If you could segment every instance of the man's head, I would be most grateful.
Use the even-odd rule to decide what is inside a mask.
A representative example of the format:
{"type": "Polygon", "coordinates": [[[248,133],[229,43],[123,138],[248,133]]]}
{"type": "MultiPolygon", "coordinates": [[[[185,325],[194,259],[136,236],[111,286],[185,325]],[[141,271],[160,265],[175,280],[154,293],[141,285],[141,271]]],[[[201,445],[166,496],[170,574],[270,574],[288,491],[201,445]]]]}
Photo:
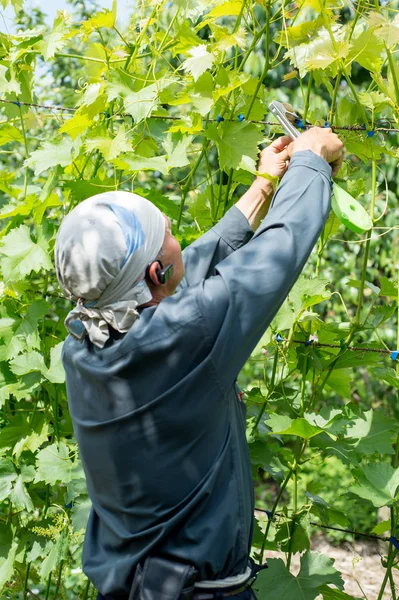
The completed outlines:
{"type": "MultiPolygon", "coordinates": [[[[68,317],[66,323],[70,332],[81,340],[85,336],[76,332],[84,326],[88,334],[94,317],[96,327],[104,321],[119,331],[126,331],[139,316],[136,307],[157,303],[175,291],[184,274],[180,243],[171,235],[169,219],[150,202],[137,194],[116,191],[97,195],[85,200],[69,213],[62,223],[57,236],[55,251],[56,270],[58,279],[67,296],[79,304],[73,315],[75,331],[69,325],[68,317]],[[173,275],[166,283],[162,283],[158,273],[162,268],[160,261],[164,265],[173,264],[173,275]]],[[[101,335],[107,338],[104,326],[101,335]]]]}

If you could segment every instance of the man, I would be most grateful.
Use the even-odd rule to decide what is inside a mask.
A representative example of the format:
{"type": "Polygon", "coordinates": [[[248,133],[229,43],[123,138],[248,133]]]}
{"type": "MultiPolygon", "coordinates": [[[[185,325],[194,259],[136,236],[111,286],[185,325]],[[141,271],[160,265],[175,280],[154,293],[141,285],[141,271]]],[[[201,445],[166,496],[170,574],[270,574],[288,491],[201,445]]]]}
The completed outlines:
{"type": "Polygon", "coordinates": [[[221,598],[250,598],[254,571],[249,563],[253,523],[253,488],[245,431],[245,408],[236,389],[236,377],[297,279],[330,212],[331,175],[336,173],[342,160],[342,143],[330,129],[312,128],[293,142],[284,135],[261,153],[259,171],[284,177],[274,196],[269,180],[259,177],[216,226],[183,251],[171,233],[169,222],[153,205],[138,196],[122,192],[103,193],[83,202],[64,219],[57,237],[55,256],[59,283],[78,306],[65,319],[70,334],[64,345],[63,361],[66,372],[68,400],[93,507],[88,523],[83,555],[84,570],[105,600],[134,599],[167,600],[221,598]]]}

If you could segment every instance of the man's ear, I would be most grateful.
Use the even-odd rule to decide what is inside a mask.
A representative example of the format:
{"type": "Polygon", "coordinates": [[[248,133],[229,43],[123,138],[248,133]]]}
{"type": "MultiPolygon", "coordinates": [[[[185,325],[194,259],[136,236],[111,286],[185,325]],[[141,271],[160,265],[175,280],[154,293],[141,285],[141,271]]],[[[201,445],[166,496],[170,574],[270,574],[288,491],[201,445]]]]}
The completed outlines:
{"type": "Polygon", "coordinates": [[[159,261],[153,261],[147,268],[146,273],[146,277],[147,281],[153,285],[157,286],[161,285],[161,283],[159,279],[159,274],[161,267],[159,261]]]}

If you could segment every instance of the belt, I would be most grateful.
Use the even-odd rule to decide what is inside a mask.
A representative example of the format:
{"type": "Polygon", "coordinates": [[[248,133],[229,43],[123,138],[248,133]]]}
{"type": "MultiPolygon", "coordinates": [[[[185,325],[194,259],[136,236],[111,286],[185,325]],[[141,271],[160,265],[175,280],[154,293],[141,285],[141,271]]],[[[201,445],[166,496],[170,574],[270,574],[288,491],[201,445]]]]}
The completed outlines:
{"type": "Polygon", "coordinates": [[[245,585],[230,591],[216,590],[213,592],[206,592],[194,593],[192,600],[214,600],[217,598],[224,598],[233,597],[240,593],[245,591],[250,588],[255,579],[253,579],[245,585]]]}

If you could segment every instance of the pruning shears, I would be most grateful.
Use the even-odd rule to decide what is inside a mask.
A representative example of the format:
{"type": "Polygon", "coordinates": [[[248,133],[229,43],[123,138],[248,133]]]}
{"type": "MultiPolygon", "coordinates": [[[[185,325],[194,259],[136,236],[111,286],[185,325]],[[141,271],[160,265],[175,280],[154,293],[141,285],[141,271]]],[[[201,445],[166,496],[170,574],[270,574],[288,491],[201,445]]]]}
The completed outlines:
{"type": "MultiPolygon", "coordinates": [[[[361,204],[356,200],[344,189],[334,182],[332,193],[332,207],[333,211],[338,218],[347,228],[356,233],[363,233],[370,230],[374,225],[370,216],[361,204]]],[[[295,139],[301,135],[301,131],[297,128],[304,125],[303,121],[290,104],[277,101],[272,101],[269,106],[270,111],[282,126],[287,135],[295,139]]],[[[307,120],[305,125],[312,125],[307,120]]]]}

